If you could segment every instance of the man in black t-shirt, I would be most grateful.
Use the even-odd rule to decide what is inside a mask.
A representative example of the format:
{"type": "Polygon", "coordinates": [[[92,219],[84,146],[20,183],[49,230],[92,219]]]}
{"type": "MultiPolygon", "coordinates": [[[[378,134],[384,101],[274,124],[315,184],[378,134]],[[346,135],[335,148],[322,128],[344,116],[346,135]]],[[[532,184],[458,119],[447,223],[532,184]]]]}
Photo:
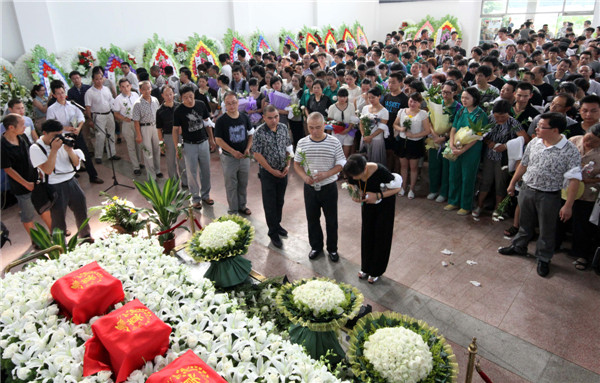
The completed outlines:
{"type": "Polygon", "coordinates": [[[220,157],[224,175],[227,198],[229,207],[228,212],[230,214],[240,213],[246,215],[251,215],[251,210],[246,206],[247,198],[247,189],[250,161],[249,156],[252,145],[252,136],[254,130],[248,116],[244,113],[240,113],[238,109],[238,101],[235,92],[231,91],[225,94],[224,100],[226,113],[217,120],[215,128],[215,139],[221,153],[220,157]]]}
{"type": "Polygon", "coordinates": [[[400,109],[408,108],[408,97],[402,91],[402,87],[404,76],[398,72],[393,72],[388,81],[389,93],[382,97],[382,101],[381,104],[388,110],[389,114],[388,125],[390,133],[389,137],[385,141],[387,161],[387,167],[392,172],[401,170],[398,158],[395,153],[396,142],[394,133],[393,124],[400,109]]]}
{"type": "MultiPolygon", "coordinates": [[[[4,117],[3,124],[7,131],[2,135],[0,145],[1,161],[1,167],[7,174],[11,191],[16,196],[20,210],[21,221],[28,234],[34,225],[35,210],[31,200],[31,193],[37,179],[37,173],[35,169],[32,165],[29,158],[29,149],[30,145],[27,137],[23,134],[25,129],[25,121],[23,117],[17,114],[11,113],[4,117]]],[[[50,211],[48,210],[41,215],[48,228],[51,228],[51,220],[50,211]]]]}
{"type": "Polygon", "coordinates": [[[209,119],[209,111],[203,102],[194,99],[194,89],[190,86],[185,86],[180,89],[182,103],[175,109],[172,136],[174,145],[177,146],[179,135],[183,137],[183,149],[186,167],[189,190],[192,195],[192,206],[197,209],[202,209],[201,199],[206,205],[213,205],[214,201],[210,197],[210,150],[214,149],[216,145],[214,140],[212,128],[213,124],[209,119]],[[200,171],[200,177],[201,191],[198,184],[198,167],[200,171]]]}

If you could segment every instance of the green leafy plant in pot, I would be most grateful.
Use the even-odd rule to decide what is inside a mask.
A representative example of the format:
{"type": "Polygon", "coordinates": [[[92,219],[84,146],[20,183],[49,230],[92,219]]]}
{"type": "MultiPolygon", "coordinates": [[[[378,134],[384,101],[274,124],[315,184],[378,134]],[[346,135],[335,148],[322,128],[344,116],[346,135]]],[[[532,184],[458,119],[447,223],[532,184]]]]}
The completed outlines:
{"type": "MultiPolygon", "coordinates": [[[[51,234],[48,229],[38,223],[35,223],[35,228],[31,229],[30,234],[33,242],[41,249],[47,249],[55,245],[60,245],[65,253],[72,252],[78,244],[82,243],[86,239],[78,238],[79,233],[88,223],[90,219],[88,216],[76,232],[67,243],[65,232],[55,227],[51,234]]],[[[50,259],[58,259],[60,255],[60,252],[56,250],[48,253],[50,259]]]]}
{"type": "MultiPolygon", "coordinates": [[[[186,211],[186,208],[189,203],[190,195],[188,191],[180,188],[179,180],[174,178],[167,179],[161,191],[160,187],[154,178],[149,177],[148,180],[142,183],[134,181],[134,185],[140,193],[152,206],[152,211],[149,215],[149,220],[157,225],[157,232],[163,232],[172,228],[176,223],[181,214],[186,211]]],[[[173,231],[159,235],[159,243],[165,247],[166,243],[174,243],[175,235],[173,231]]],[[[183,225],[181,227],[188,230],[187,226],[183,225]]]]}

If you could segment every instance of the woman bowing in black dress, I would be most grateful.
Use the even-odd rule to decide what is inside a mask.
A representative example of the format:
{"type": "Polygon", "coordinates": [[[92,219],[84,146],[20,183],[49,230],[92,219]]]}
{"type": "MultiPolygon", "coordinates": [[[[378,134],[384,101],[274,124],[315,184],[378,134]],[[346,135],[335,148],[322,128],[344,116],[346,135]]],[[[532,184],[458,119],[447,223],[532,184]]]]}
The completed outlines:
{"type": "Polygon", "coordinates": [[[344,171],[352,188],[357,191],[354,201],[362,204],[361,213],[362,217],[361,238],[361,270],[358,274],[360,279],[368,279],[369,283],[374,284],[386,270],[390,255],[393,232],[395,211],[395,196],[399,191],[402,183],[400,175],[393,174],[383,165],[372,162],[367,162],[365,157],[359,154],[354,154],[349,157],[344,167],[344,171]]]}

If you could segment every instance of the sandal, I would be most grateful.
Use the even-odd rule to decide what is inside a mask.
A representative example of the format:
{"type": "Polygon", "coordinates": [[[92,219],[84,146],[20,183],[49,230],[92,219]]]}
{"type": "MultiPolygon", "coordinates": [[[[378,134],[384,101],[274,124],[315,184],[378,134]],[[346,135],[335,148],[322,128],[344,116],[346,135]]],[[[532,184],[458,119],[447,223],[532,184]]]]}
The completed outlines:
{"type": "Polygon", "coordinates": [[[205,204],[211,206],[215,204],[213,203],[215,203],[213,199],[209,198],[201,200],[205,203],[205,204]]]}
{"type": "Polygon", "coordinates": [[[520,228],[516,227],[514,225],[504,231],[504,235],[508,237],[512,237],[518,233],[519,229],[520,228]]]}
{"type": "Polygon", "coordinates": [[[358,276],[358,278],[363,280],[368,278],[368,274],[363,272],[364,271],[359,271],[358,276]]]}
{"type": "Polygon", "coordinates": [[[194,209],[202,209],[202,204],[200,202],[196,202],[191,205],[194,209]]]}
{"type": "Polygon", "coordinates": [[[239,213],[246,215],[251,215],[252,212],[251,211],[249,208],[244,208],[246,209],[241,209],[240,208],[239,213]]]}
{"type": "Polygon", "coordinates": [[[587,270],[588,266],[588,262],[587,259],[583,258],[578,258],[574,263],[576,269],[582,271],[583,271],[587,270]]]}
{"type": "Polygon", "coordinates": [[[368,281],[369,284],[373,284],[377,282],[379,279],[379,277],[375,277],[369,276],[368,281]]]}

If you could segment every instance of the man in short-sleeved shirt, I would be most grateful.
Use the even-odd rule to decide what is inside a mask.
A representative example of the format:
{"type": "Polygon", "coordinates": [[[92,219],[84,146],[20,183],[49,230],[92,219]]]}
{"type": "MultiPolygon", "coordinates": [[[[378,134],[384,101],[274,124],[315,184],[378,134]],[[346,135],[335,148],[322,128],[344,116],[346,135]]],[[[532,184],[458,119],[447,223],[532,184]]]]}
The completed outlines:
{"type": "Polygon", "coordinates": [[[294,161],[294,169],[304,181],[304,197],[308,226],[309,242],[312,249],[309,254],[309,259],[316,259],[323,251],[323,243],[324,239],[320,221],[321,209],[325,217],[327,237],[327,251],[332,262],[337,262],[339,258],[337,251],[338,228],[337,215],[337,199],[338,195],[336,182],[338,175],[346,161],[341,144],[338,139],[333,136],[324,133],[324,118],[319,112],[313,112],[308,116],[307,123],[310,135],[301,139],[298,143],[294,161]]]}
{"type": "Polygon", "coordinates": [[[528,243],[535,233],[535,227],[538,222],[543,223],[539,225],[540,231],[535,253],[538,260],[537,273],[544,278],[549,272],[549,264],[554,252],[557,218],[566,221],[571,217],[573,205],[581,176],[581,156],[576,146],[565,138],[562,133],[566,128],[567,124],[565,116],[559,113],[547,113],[541,115],[536,131],[536,137],[527,146],[522,159],[508,187],[508,191],[510,195],[514,194],[515,186],[519,180],[523,179],[523,185],[520,190],[519,197],[520,217],[519,222],[520,228],[510,246],[498,249],[498,252],[504,255],[526,255],[528,243]],[[561,209],[561,191],[565,180],[568,180],[567,200],[561,209]]]}
{"type": "Polygon", "coordinates": [[[220,158],[223,169],[227,198],[229,207],[228,212],[230,214],[240,213],[246,215],[250,215],[252,211],[246,206],[247,200],[247,188],[250,162],[249,157],[250,149],[252,146],[252,136],[254,130],[248,116],[244,113],[238,112],[238,101],[235,92],[228,92],[224,98],[226,113],[219,118],[215,125],[215,140],[220,149],[220,158]]]}
{"type": "Polygon", "coordinates": [[[132,164],[134,175],[141,175],[140,163],[143,157],[141,145],[136,142],[135,137],[136,133],[133,118],[133,106],[140,97],[137,93],[131,91],[131,84],[127,78],[121,78],[119,81],[120,94],[115,98],[112,104],[112,108],[115,118],[121,122],[121,131],[125,139],[129,157],[132,164]]]}
{"type": "Polygon", "coordinates": [[[115,136],[115,127],[114,118],[111,111],[113,98],[111,91],[103,85],[104,80],[103,73],[99,71],[93,74],[93,87],[87,90],[84,97],[87,116],[93,120],[96,131],[96,139],[94,152],[95,158],[95,162],[98,164],[102,163],[102,157],[106,144],[107,152],[113,161],[121,159],[116,153],[114,138],[115,136]],[[111,138],[107,140],[106,137],[107,132],[111,138]]]}
{"type": "Polygon", "coordinates": [[[188,187],[192,196],[192,206],[196,209],[202,209],[201,200],[208,205],[213,205],[214,201],[210,197],[211,184],[210,179],[210,150],[215,148],[215,144],[208,110],[203,102],[194,99],[194,89],[189,86],[185,86],[180,89],[182,103],[175,109],[172,136],[174,145],[177,145],[179,136],[183,137],[183,149],[187,174],[188,187]],[[198,183],[198,170],[200,170],[200,178],[201,190],[198,183]]]}
{"type": "Polygon", "coordinates": [[[147,173],[153,177],[163,178],[160,168],[160,149],[158,135],[156,127],[156,112],[159,107],[159,102],[155,97],[151,96],[152,86],[149,81],[142,81],[140,84],[141,97],[133,104],[132,120],[133,118],[136,134],[136,142],[142,145],[142,152],[147,173]]]}

